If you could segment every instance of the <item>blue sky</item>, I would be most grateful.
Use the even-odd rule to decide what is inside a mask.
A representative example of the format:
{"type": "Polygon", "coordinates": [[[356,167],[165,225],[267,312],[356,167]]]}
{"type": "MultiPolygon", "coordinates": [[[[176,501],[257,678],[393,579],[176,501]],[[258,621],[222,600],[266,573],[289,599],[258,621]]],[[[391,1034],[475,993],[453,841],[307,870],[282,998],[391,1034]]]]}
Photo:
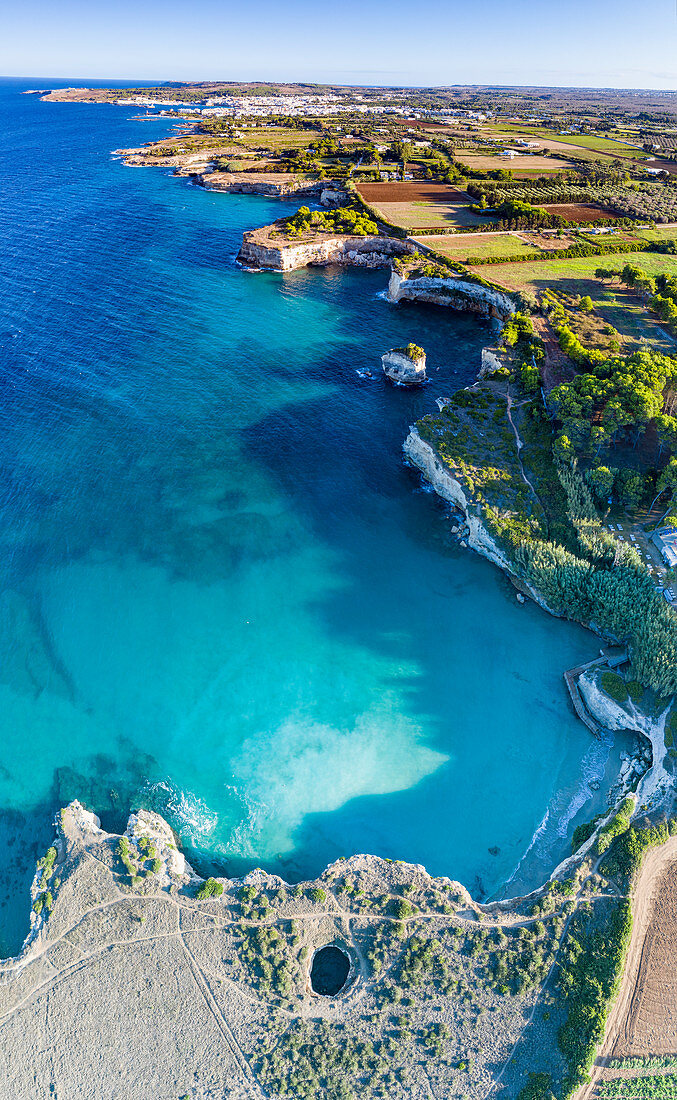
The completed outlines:
{"type": "Polygon", "coordinates": [[[378,0],[327,3],[320,0],[182,0],[114,0],[113,4],[86,0],[17,0],[4,5],[0,43],[0,75],[140,79],[278,79],[365,84],[439,85],[464,83],[656,88],[677,89],[677,0],[553,0],[537,3],[533,0],[378,0]]]}

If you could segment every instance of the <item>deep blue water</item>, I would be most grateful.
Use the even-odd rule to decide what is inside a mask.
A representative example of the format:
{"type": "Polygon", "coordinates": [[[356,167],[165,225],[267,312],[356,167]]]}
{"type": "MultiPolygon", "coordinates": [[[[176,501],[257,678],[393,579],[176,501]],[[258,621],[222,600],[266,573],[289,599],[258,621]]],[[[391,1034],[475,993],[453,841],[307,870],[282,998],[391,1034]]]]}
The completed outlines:
{"type": "Polygon", "coordinates": [[[233,262],[244,230],[279,217],[281,204],[254,197],[211,194],[156,169],[126,169],[110,150],[162,135],[168,123],[132,121],[126,108],[42,103],[14,81],[0,85],[0,571],[0,839],[7,857],[0,879],[2,947],[14,952],[27,928],[28,882],[58,806],[76,796],[118,828],[132,805],[152,806],[167,815],[200,866],[235,872],[260,864],[293,879],[317,873],[335,856],[367,851],[420,863],[490,892],[509,879],[529,848],[512,888],[531,886],[566,852],[574,818],[593,813],[617,764],[618,748],[594,743],[568,710],[560,672],[597,652],[593,636],[515,601],[513,589],[493,567],[452,543],[446,511],[401,461],[401,445],[411,422],[434,406],[434,398],[474,379],[488,323],[434,307],[392,306],[382,299],[386,273],[321,269],[282,275],[245,273],[233,262]],[[426,348],[434,382],[415,394],[387,387],[377,375],[383,350],[412,340],[426,348]],[[587,783],[604,779],[596,796],[587,783]]]}

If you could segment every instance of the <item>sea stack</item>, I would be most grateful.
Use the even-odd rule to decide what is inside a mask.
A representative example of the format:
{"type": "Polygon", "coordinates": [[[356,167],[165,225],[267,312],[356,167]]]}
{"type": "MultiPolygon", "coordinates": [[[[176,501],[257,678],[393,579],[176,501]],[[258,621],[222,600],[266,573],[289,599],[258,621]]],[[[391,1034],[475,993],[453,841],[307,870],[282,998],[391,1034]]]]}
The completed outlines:
{"type": "Polygon", "coordinates": [[[409,386],[422,384],[426,379],[426,355],[423,349],[412,343],[404,347],[392,349],[381,357],[384,374],[394,383],[409,386]]]}

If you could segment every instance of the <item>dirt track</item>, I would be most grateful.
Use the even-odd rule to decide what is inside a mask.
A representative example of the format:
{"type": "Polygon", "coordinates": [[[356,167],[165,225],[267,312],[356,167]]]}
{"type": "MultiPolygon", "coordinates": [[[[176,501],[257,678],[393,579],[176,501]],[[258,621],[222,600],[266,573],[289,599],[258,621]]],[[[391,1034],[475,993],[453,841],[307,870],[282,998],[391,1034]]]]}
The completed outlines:
{"type": "Polygon", "coordinates": [[[609,1016],[604,1040],[592,1071],[591,1082],[580,1089],[575,1100],[589,1100],[602,1077],[609,1059],[641,1054],[674,1054],[677,1050],[677,837],[672,837],[663,845],[647,854],[633,893],[633,930],[620,990],[609,1016]]]}

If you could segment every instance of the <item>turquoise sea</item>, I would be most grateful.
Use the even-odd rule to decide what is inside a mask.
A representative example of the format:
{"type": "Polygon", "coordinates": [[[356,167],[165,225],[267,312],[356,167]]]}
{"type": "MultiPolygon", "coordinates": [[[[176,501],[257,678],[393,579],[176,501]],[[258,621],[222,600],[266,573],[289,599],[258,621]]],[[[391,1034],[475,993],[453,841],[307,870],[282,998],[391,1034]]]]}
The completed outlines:
{"type": "Polygon", "coordinates": [[[387,273],[313,268],[286,275],[247,273],[234,260],[243,230],[272,220],[290,206],[254,197],[212,194],[160,170],[125,168],[110,150],[162,135],[167,121],[133,121],[128,108],[43,103],[8,81],[0,83],[0,571],[0,929],[2,950],[15,952],[27,930],[28,886],[36,857],[48,845],[55,810],[77,796],[112,828],[122,827],[131,806],[146,805],[167,815],[198,867],[236,874],[259,864],[292,880],[316,874],[336,856],[365,851],[416,862],[485,894],[534,886],[568,850],[573,826],[603,803],[623,745],[595,742],[569,711],[561,672],[598,652],[597,638],[517,600],[497,569],[453,543],[446,510],[402,461],[401,445],[410,424],[444,394],[473,380],[491,328],[482,320],[432,307],[392,306],[383,299],[387,273]],[[433,382],[415,394],[391,388],[378,377],[382,351],[411,340],[427,348],[433,382]]]}

